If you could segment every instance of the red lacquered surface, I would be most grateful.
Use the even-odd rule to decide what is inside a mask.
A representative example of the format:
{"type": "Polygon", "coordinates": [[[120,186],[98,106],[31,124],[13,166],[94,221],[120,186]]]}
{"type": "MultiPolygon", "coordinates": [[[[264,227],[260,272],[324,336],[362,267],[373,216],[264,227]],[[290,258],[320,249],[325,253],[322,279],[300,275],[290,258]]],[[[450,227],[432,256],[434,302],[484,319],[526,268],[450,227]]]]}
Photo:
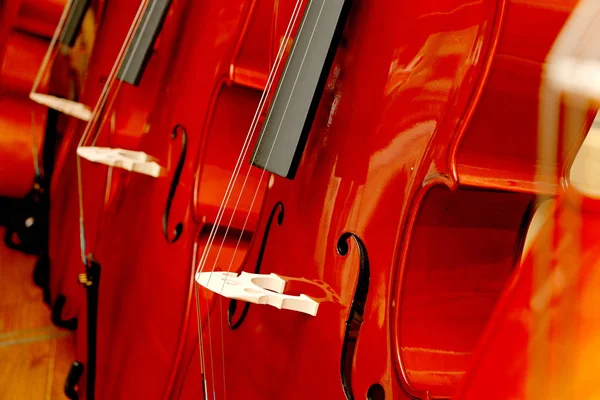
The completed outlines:
{"type": "MultiPolygon", "coordinates": [[[[69,121],[59,148],[51,188],[51,196],[49,253],[51,269],[50,280],[50,289],[53,302],[60,293],[68,299],[63,314],[65,319],[74,317],[82,301],[84,292],[77,282],[77,273],[82,272],[83,266],[80,253],[79,213],[77,179],[76,148],[87,123],[73,118],[69,121]]],[[[119,52],[139,5],[137,0],[117,3],[111,2],[112,8],[107,7],[98,29],[84,87],[78,101],[93,109],[119,52]]],[[[105,200],[104,187],[107,175],[106,168],[85,163],[81,166],[87,173],[91,170],[93,174],[87,175],[89,180],[94,180],[94,184],[85,186],[86,201],[85,206],[86,223],[89,240],[93,240],[105,200]],[[95,192],[89,192],[90,188],[96,188],[95,192]]],[[[102,135],[99,140],[105,145],[117,135],[102,135]]]]}
{"type": "Polygon", "coordinates": [[[2,132],[2,186],[1,195],[19,198],[25,196],[32,186],[35,174],[34,163],[34,144],[38,155],[41,151],[46,121],[46,113],[44,108],[30,103],[26,98],[28,90],[32,83],[46,48],[44,41],[21,33],[11,32],[1,61],[0,80],[0,91],[3,105],[2,132]]]}
{"type": "MultiPolygon", "coordinates": [[[[574,5],[567,1],[559,7],[544,1],[525,3],[508,1],[499,4],[496,33],[490,43],[489,63],[484,67],[486,82],[476,88],[473,97],[479,104],[467,110],[457,133],[459,138],[450,157],[450,177],[456,176],[460,185],[486,190],[487,195],[479,194],[461,200],[466,205],[475,202],[463,216],[455,211],[456,224],[450,232],[443,218],[436,217],[436,223],[420,227],[419,219],[424,218],[423,202],[415,223],[408,223],[413,237],[404,245],[405,263],[401,272],[403,293],[399,299],[400,320],[394,324],[399,335],[397,343],[400,355],[399,369],[406,377],[408,385],[419,396],[451,396],[468,369],[470,357],[508,277],[518,263],[526,229],[531,215],[533,197],[527,193],[554,193],[565,163],[541,165],[538,159],[538,94],[540,90],[542,63],[574,5]],[[535,30],[535,34],[524,35],[522,30],[533,18],[546,21],[543,30],[535,30]],[[422,249],[429,243],[440,243],[444,250],[439,256],[422,249]],[[496,189],[511,192],[511,203],[496,189]],[[429,235],[418,237],[425,227],[429,235]],[[544,172],[536,177],[536,167],[544,172]],[[422,321],[423,325],[414,325],[415,320],[422,321]],[[468,234],[476,226],[476,233],[468,234]]],[[[582,125],[575,134],[562,138],[567,154],[581,143],[585,129],[582,125]]],[[[443,202],[437,202],[437,213],[448,208],[443,202]]]]}
{"type": "MultiPolygon", "coordinates": [[[[497,46],[497,53],[491,66],[488,82],[481,94],[480,104],[466,133],[457,162],[457,168],[463,182],[470,185],[500,189],[530,192],[541,191],[550,192],[555,190],[556,165],[544,164],[538,165],[543,173],[535,177],[538,154],[538,99],[543,64],[557,36],[577,2],[576,0],[545,0],[526,2],[506,0],[504,22],[497,46]],[[537,21],[543,21],[543,26],[538,26],[537,21]],[[523,132],[535,133],[524,136],[523,132]]],[[[563,145],[566,151],[581,144],[581,136],[566,137],[563,145]]]]}
{"type": "Polygon", "coordinates": [[[17,0],[20,4],[20,8],[18,13],[16,26],[20,29],[27,31],[33,34],[50,38],[52,37],[63,10],[67,3],[67,0],[17,0]]]}
{"type": "Polygon", "coordinates": [[[533,204],[531,197],[512,193],[494,193],[461,189],[454,192],[438,186],[428,192],[422,202],[412,233],[410,253],[406,261],[402,299],[402,312],[398,323],[399,341],[403,363],[409,382],[416,388],[427,391],[436,396],[450,396],[467,371],[472,352],[504,286],[520,256],[520,248],[533,204]],[[431,243],[443,244],[444,248],[442,260],[431,248],[431,243]]]}
{"type": "MultiPolygon", "coordinates": [[[[62,293],[68,299],[62,317],[67,318],[74,317],[82,303],[83,291],[74,278],[83,268],[80,249],[79,214],[78,192],[74,188],[78,186],[77,177],[76,149],[86,124],[80,121],[71,120],[60,150],[53,182],[54,199],[52,203],[51,218],[50,261],[52,266],[51,291],[53,299],[62,293]],[[63,220],[72,221],[68,228],[61,224],[63,220]],[[74,246],[63,246],[71,242],[74,246]]],[[[92,131],[92,135],[97,137],[96,146],[117,147],[135,149],[141,137],[148,128],[151,107],[161,89],[160,80],[165,76],[172,48],[168,41],[162,46],[157,46],[146,68],[144,81],[137,87],[126,84],[121,85],[111,96],[111,102],[103,124],[99,124],[92,131]]],[[[108,4],[104,10],[105,14],[99,26],[84,89],[79,100],[93,109],[112,69],[140,4],[137,0],[108,4]]],[[[123,172],[116,169],[110,178],[112,185],[107,188],[108,170],[105,166],[91,163],[83,160],[81,164],[83,181],[85,236],[89,252],[95,247],[96,237],[104,218],[104,211],[113,199],[113,193],[119,185],[123,172]]],[[[175,28],[170,25],[167,35],[175,35],[175,28]]]]}
{"type": "MultiPolygon", "coordinates": [[[[76,150],[86,124],[72,120],[61,149],[60,170],[53,181],[53,188],[56,194],[51,212],[51,241],[50,245],[51,279],[51,291],[54,298],[62,294],[67,299],[62,314],[63,319],[78,317],[79,327],[76,335],[77,359],[87,365],[87,345],[85,291],[77,282],[77,274],[85,271],[81,258],[79,220],[79,201],[76,189],[78,184],[76,150]],[[68,227],[59,225],[64,220],[72,222],[68,227]]],[[[176,13],[170,13],[148,63],[142,81],[136,87],[123,83],[112,90],[99,124],[91,126],[90,132],[97,146],[134,149],[138,146],[140,139],[149,129],[153,103],[164,90],[161,81],[169,76],[166,71],[171,59],[178,30],[177,22],[180,18],[184,2],[172,2],[177,5],[176,13]]],[[[140,5],[139,1],[107,2],[96,38],[84,89],[80,101],[93,108],[98,100],[140,5]]],[[[104,224],[109,218],[109,210],[118,200],[119,189],[125,183],[126,173],[118,168],[110,173],[106,166],[81,160],[81,169],[86,250],[89,254],[96,249],[102,233],[104,224]]],[[[110,354],[112,346],[99,342],[98,353],[110,354]]],[[[79,392],[83,395],[86,389],[86,375],[80,381],[79,392]]],[[[111,383],[103,380],[99,371],[99,380],[109,388],[111,383]]],[[[99,331],[98,335],[111,335],[110,330],[99,331]]],[[[109,292],[107,296],[114,296],[115,292],[109,292]]],[[[122,238],[120,231],[115,238],[122,238]]]]}
{"type": "MultiPolygon", "coordinates": [[[[0,146],[2,164],[0,174],[0,195],[9,197],[20,198],[24,197],[32,187],[35,177],[35,172],[34,156],[41,166],[41,155],[47,116],[46,109],[31,102],[26,99],[46,49],[47,41],[16,31],[11,31],[5,43],[4,52],[0,57],[0,96],[2,104],[1,135],[2,146],[0,146]]],[[[41,82],[41,86],[47,86],[48,82],[47,78],[41,82]]]]}
{"type": "MultiPolygon", "coordinates": [[[[519,96],[520,106],[529,110],[538,108],[539,84],[516,86],[510,82],[528,78],[531,71],[519,68],[503,78],[499,71],[503,53],[519,53],[504,44],[513,39],[514,31],[505,27],[518,26],[532,14],[518,12],[521,2],[485,1],[467,3],[460,1],[404,3],[381,1],[355,3],[295,180],[291,181],[272,176],[256,236],[242,267],[253,271],[270,213],[280,201],[286,209],[281,224],[271,226],[260,271],[303,280],[302,291],[323,300],[316,317],[254,305],[237,331],[222,325],[227,307],[213,309],[211,331],[204,325],[204,342],[213,344],[212,357],[205,355],[208,397],[266,399],[345,398],[340,371],[346,321],[359,275],[359,247],[349,239],[350,254],[344,257],[335,252],[343,232],[352,232],[363,240],[371,267],[365,311],[348,380],[354,398],[363,398],[379,384],[388,398],[401,398],[406,395],[423,398],[452,396],[464,375],[474,347],[510,274],[518,262],[534,199],[531,181],[536,161],[537,113],[519,114],[517,110],[486,100],[486,91],[501,88],[505,97],[519,96]],[[502,131],[478,125],[479,116],[493,112],[506,113],[502,131]],[[487,153],[471,144],[479,141],[495,151],[496,164],[486,164],[493,157],[471,158],[472,153],[487,153]],[[513,174],[524,174],[525,178],[516,182],[503,176],[492,186],[484,182],[503,169],[513,174]],[[518,151],[504,141],[502,134],[517,140],[518,151]],[[503,161],[515,158],[515,151],[523,153],[517,166],[503,161]]],[[[539,27],[536,35],[522,36],[512,46],[522,49],[541,41],[548,44],[540,57],[542,61],[556,35],[574,3],[527,2],[530,9],[547,11],[535,16],[539,27]]],[[[197,368],[186,376],[190,386],[198,388],[200,376],[197,368]]],[[[546,190],[555,186],[556,177],[550,175],[546,190]]],[[[564,165],[548,165],[553,171],[561,171],[564,165]]],[[[581,136],[573,139],[573,146],[581,141],[581,136]]]]}
{"type": "Polygon", "coordinates": [[[47,114],[45,107],[33,105],[28,100],[4,96],[0,96],[0,189],[0,195],[17,198],[22,198],[31,190],[35,176],[35,170],[33,146],[37,148],[38,156],[43,144],[43,137],[47,114]]]}
{"type": "MultiPolygon", "coordinates": [[[[462,0],[403,3],[381,0],[354,4],[296,179],[292,181],[273,176],[263,199],[269,176],[254,168],[235,213],[228,204],[215,243],[225,243],[216,266],[222,268],[253,270],[262,242],[266,243],[261,272],[289,276],[291,292],[302,292],[323,300],[316,318],[254,305],[239,330],[221,327],[229,302],[209,296],[211,328],[203,336],[215,345],[205,372],[211,397],[224,398],[225,379],[228,398],[272,399],[345,398],[339,374],[345,324],[358,278],[359,248],[349,239],[350,254],[344,257],[335,252],[342,233],[351,231],[364,241],[371,269],[367,302],[348,381],[355,398],[364,398],[373,385],[380,384],[387,398],[451,396],[463,379],[476,344],[502,290],[519,259],[535,192],[556,192],[556,176],[564,164],[542,165],[548,171],[540,185],[533,185],[536,162],[537,111],[541,64],[575,2],[481,0],[465,4],[462,0]],[[280,201],[286,211],[264,239],[268,217],[280,201]],[[234,251],[241,228],[245,230],[238,250],[234,251]],[[260,194],[250,209],[255,188],[260,194]],[[526,28],[531,20],[540,28],[526,28]]],[[[200,257],[289,18],[292,2],[238,1],[187,2],[174,0],[140,88],[122,85],[104,116],[105,124],[95,130],[100,146],[139,148],[157,158],[167,173],[159,179],[114,170],[107,188],[107,167],[82,162],[87,248],[103,266],[100,292],[97,393],[99,398],[202,398],[202,382],[198,359],[197,323],[193,293],[193,272],[200,257]],[[181,134],[170,137],[176,124],[188,132],[187,157],[170,213],[168,235],[181,220],[184,234],[173,244],[164,239],[161,220],[181,150],[181,134]]],[[[74,153],[83,126],[73,123],[62,150],[61,175],[52,184],[61,197],[53,203],[55,242],[51,245],[52,293],[68,296],[64,317],[79,316],[78,358],[85,363],[85,316],[82,290],[74,279],[81,269],[74,153]]],[[[81,101],[93,107],[139,3],[108,3],[81,101]]],[[[574,135],[565,145],[576,149],[582,135],[574,135]]],[[[200,316],[206,321],[210,314],[204,305],[200,316]]],[[[232,198],[243,190],[237,181],[232,198]]],[[[209,266],[218,248],[211,248],[209,266]]]]}
{"type": "Polygon", "coordinates": [[[35,36],[41,39],[51,39],[64,7],[68,2],[64,0],[7,0],[2,3],[0,11],[0,54],[4,52],[4,48],[9,32],[15,30],[35,36]]]}
{"type": "MultiPolygon", "coordinates": [[[[4,53],[0,61],[1,68],[0,73],[0,90],[2,94],[16,96],[27,99],[29,93],[48,47],[48,42],[46,41],[18,31],[14,31],[9,34],[4,53]]],[[[45,75],[40,83],[40,90],[47,90],[49,76],[45,75]]]]}
{"type": "MultiPolygon", "coordinates": [[[[221,200],[220,196],[228,181],[261,95],[255,87],[258,81],[236,80],[240,75],[259,76],[269,69],[268,51],[260,54],[255,66],[251,66],[248,45],[272,41],[272,19],[277,9],[272,2],[217,2],[188,4],[185,17],[180,24],[181,29],[164,96],[154,110],[152,123],[140,143],[140,149],[156,157],[167,170],[166,176],[156,179],[132,173],[127,175],[127,182],[116,195],[94,256],[102,265],[101,303],[99,313],[99,349],[110,348],[110,352],[100,352],[98,362],[97,395],[105,398],[139,396],[146,398],[178,398],[191,363],[197,360],[194,344],[197,340],[196,320],[193,297],[194,258],[202,252],[221,200]],[[181,131],[174,140],[170,134],[178,124],[187,132],[187,156],[169,217],[168,237],[173,238],[172,230],[179,221],[183,222],[183,234],[173,244],[166,241],[162,227],[162,219],[169,190],[181,152],[181,131]],[[117,370],[111,367],[115,363],[136,362],[136,368],[117,370]],[[121,240],[120,232],[128,232],[128,241],[121,240]],[[265,29],[247,29],[248,26],[265,26],[265,29]],[[144,387],[134,384],[146,379],[144,387]]],[[[236,255],[235,268],[240,265],[258,219],[259,210],[255,209],[246,226],[247,232],[236,255]]],[[[241,229],[251,199],[248,195],[239,205],[243,215],[232,223],[232,229],[241,229]]],[[[257,186],[260,171],[256,170],[246,184],[252,195],[257,186]]],[[[231,255],[237,241],[229,241],[223,254],[231,255]]],[[[200,391],[186,387],[187,396],[201,396],[200,391]]],[[[177,15],[181,6],[173,2],[170,14],[177,15]]],[[[232,214],[229,208],[224,221],[232,214]]],[[[255,202],[263,201],[260,194],[255,202]]],[[[280,18],[290,18],[280,13],[280,18]]]]}
{"type": "MultiPolygon", "coordinates": [[[[41,156],[47,117],[46,109],[28,100],[28,96],[49,43],[47,39],[53,33],[65,3],[64,0],[27,1],[11,0],[3,3],[0,12],[0,93],[2,105],[2,144],[1,148],[2,170],[0,195],[10,197],[22,198],[28,193],[32,186],[35,176],[34,157],[37,157],[39,165],[43,165],[41,156]]],[[[49,84],[49,75],[43,75],[39,86],[46,91],[49,84]]]]}
{"type": "Polygon", "coordinates": [[[483,396],[492,399],[518,398],[523,399],[552,398],[593,398],[599,395],[597,379],[598,330],[599,326],[597,296],[599,280],[598,267],[600,256],[597,233],[600,228],[599,202],[574,194],[561,196],[541,228],[525,260],[512,277],[510,286],[506,289],[478,349],[471,370],[457,398],[466,399],[477,399],[483,396]]]}

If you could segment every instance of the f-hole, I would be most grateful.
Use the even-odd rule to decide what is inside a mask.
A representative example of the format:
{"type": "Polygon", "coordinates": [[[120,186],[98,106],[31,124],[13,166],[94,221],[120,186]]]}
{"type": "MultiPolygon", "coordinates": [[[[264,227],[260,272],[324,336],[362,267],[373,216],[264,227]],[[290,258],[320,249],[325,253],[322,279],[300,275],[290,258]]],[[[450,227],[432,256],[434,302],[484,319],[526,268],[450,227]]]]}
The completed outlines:
{"type": "Polygon", "coordinates": [[[168,243],[173,243],[177,241],[181,235],[183,230],[183,222],[178,222],[173,231],[173,238],[169,238],[168,227],[168,221],[173,199],[176,193],[177,188],[185,162],[187,147],[187,134],[185,128],[178,124],[174,128],[171,134],[171,139],[174,140],[177,138],[179,130],[181,133],[182,141],[182,148],[177,166],[171,184],[166,203],[165,211],[163,215],[163,223],[162,221],[163,232],[165,239],[168,243]]]}
{"type": "MultiPolygon", "coordinates": [[[[270,213],[264,233],[254,273],[260,273],[261,266],[269,235],[270,230],[274,220],[277,216],[277,226],[282,226],[284,215],[284,207],[282,202],[277,202],[270,213]]],[[[249,310],[250,303],[245,303],[244,307],[237,321],[233,321],[237,308],[237,300],[234,299],[230,301],[228,309],[227,318],[228,324],[231,329],[237,329],[243,322],[249,310]]]]}
{"type": "Polygon", "coordinates": [[[369,387],[369,388],[367,392],[367,400],[384,400],[385,398],[385,392],[383,386],[380,384],[374,384],[369,387]]]}
{"type": "MultiPolygon", "coordinates": [[[[353,239],[358,248],[359,254],[359,272],[354,294],[352,301],[348,318],[345,323],[346,326],[340,364],[340,373],[343,390],[348,400],[354,400],[355,397],[352,391],[352,367],[358,336],[363,320],[364,311],[368,293],[370,277],[370,267],[366,247],[363,242],[356,234],[349,232],[345,232],[338,239],[336,248],[337,252],[340,256],[345,256],[349,253],[350,247],[349,239],[353,239]]],[[[380,400],[384,397],[367,397],[380,400]]]]}

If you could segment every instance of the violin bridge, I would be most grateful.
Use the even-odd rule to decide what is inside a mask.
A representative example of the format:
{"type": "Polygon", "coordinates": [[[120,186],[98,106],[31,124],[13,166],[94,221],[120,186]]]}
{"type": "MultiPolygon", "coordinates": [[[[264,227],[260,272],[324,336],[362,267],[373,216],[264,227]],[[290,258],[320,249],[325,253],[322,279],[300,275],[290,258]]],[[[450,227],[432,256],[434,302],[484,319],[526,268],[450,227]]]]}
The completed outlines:
{"type": "Polygon", "coordinates": [[[90,121],[92,117],[92,113],[90,109],[82,103],[74,102],[74,101],[50,95],[33,92],[29,95],[31,100],[37,103],[84,121],[90,121]]]}
{"type": "Polygon", "coordinates": [[[264,274],[255,274],[243,272],[239,275],[235,273],[220,271],[214,271],[210,272],[200,272],[196,274],[196,281],[201,285],[211,291],[230,299],[234,299],[256,304],[269,305],[281,309],[285,309],[316,316],[319,307],[319,303],[311,298],[303,294],[296,296],[283,294],[286,285],[286,281],[277,275],[272,273],[268,275],[264,274]]]}
{"type": "Polygon", "coordinates": [[[77,155],[89,161],[123,169],[157,178],[163,175],[163,168],[156,162],[154,158],[143,152],[126,150],[117,148],[93,147],[79,147],[77,150],[77,155]]]}

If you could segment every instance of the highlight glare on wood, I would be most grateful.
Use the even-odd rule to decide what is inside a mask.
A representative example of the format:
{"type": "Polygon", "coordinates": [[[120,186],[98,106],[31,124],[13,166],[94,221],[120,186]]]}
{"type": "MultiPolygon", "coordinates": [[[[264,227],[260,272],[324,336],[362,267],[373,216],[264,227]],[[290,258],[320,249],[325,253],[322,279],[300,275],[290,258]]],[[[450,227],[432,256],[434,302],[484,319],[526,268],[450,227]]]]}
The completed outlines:
{"type": "Polygon", "coordinates": [[[308,314],[314,316],[317,314],[319,303],[304,294],[297,296],[283,294],[285,289],[286,281],[277,275],[272,273],[268,275],[262,274],[255,274],[243,272],[239,275],[235,273],[220,271],[215,271],[211,272],[201,272],[196,274],[196,281],[203,286],[208,289],[227,298],[240,300],[256,304],[270,305],[279,309],[285,309],[308,314]]]}
{"type": "Polygon", "coordinates": [[[154,158],[143,152],[126,150],[117,148],[95,147],[78,147],[77,152],[78,156],[95,163],[99,163],[154,177],[157,178],[163,174],[163,168],[156,162],[154,158]]]}

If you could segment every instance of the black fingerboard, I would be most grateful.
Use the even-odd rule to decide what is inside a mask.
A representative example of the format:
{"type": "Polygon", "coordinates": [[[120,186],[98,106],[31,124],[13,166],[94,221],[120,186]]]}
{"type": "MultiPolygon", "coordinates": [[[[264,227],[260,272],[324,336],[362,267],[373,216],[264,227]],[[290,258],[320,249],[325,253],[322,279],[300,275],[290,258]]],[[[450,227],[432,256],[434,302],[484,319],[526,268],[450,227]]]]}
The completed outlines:
{"type": "Polygon", "coordinates": [[[151,52],[168,10],[171,0],[152,0],[147,6],[132,40],[128,48],[124,59],[118,74],[118,78],[133,85],[137,86],[141,80],[147,63],[150,57],[151,52]]]}
{"type": "Polygon", "coordinates": [[[252,164],[275,174],[291,179],[295,176],[315,115],[349,11],[351,0],[309,0],[304,12],[303,18],[288,59],[261,132],[261,138],[254,152],[252,164]]]}
{"type": "Polygon", "coordinates": [[[73,0],[71,8],[68,15],[63,29],[59,38],[60,43],[70,47],[74,45],[75,41],[80,30],[86,12],[90,5],[90,0],[73,0]]]}

